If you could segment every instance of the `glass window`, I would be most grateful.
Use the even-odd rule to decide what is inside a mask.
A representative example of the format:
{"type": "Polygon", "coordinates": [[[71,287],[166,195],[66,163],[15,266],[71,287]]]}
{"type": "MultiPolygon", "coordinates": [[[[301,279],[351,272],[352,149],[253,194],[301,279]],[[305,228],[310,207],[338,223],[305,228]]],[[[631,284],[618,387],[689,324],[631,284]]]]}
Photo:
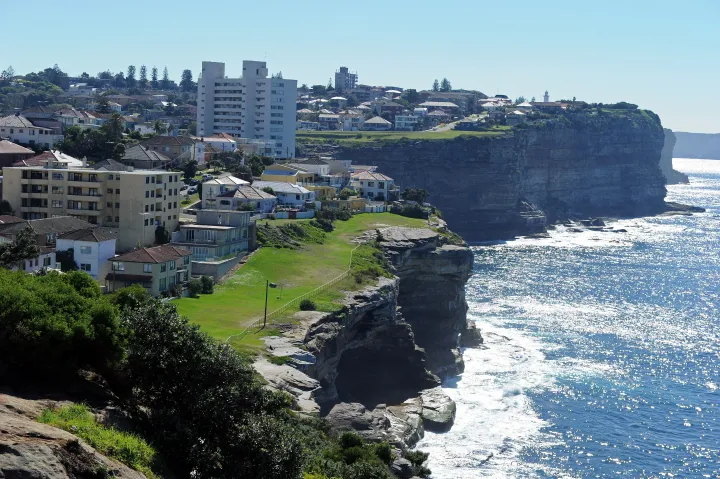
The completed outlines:
{"type": "Polygon", "coordinates": [[[119,221],[119,216],[115,216],[115,222],[118,223],[119,221]]]}
{"type": "Polygon", "coordinates": [[[115,192],[115,193],[119,195],[120,193],[120,189],[116,189],[115,192]]]}
{"type": "Polygon", "coordinates": [[[166,289],[166,280],[167,279],[163,278],[159,280],[159,290],[161,291],[165,291],[166,289]]]}
{"type": "Polygon", "coordinates": [[[80,264],[80,269],[83,271],[91,271],[91,265],[89,264],[80,264]]]}
{"type": "Polygon", "coordinates": [[[177,261],[173,260],[169,262],[170,264],[170,269],[171,271],[176,269],[176,262],[177,261]]]}
{"type": "Polygon", "coordinates": [[[115,203],[115,208],[119,208],[118,209],[120,208],[120,203],[118,202],[115,203]]]}
{"type": "Polygon", "coordinates": [[[160,267],[160,272],[166,272],[167,268],[167,264],[166,263],[162,263],[160,267]]]}
{"type": "Polygon", "coordinates": [[[144,264],[143,267],[143,271],[146,273],[152,273],[152,264],[144,264]]]}
{"type": "Polygon", "coordinates": [[[123,262],[113,262],[112,265],[112,269],[115,271],[123,271],[125,270],[123,262]]]}
{"type": "Polygon", "coordinates": [[[90,246],[81,246],[80,249],[80,253],[83,254],[87,255],[92,254],[92,247],[90,246]]]}

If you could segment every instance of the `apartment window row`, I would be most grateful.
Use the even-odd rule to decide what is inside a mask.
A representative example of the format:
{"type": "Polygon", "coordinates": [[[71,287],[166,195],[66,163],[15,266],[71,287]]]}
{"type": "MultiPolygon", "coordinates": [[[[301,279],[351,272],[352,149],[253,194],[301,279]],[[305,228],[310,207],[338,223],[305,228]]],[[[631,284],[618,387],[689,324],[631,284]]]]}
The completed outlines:
{"type": "Polygon", "coordinates": [[[106,216],[106,221],[110,223],[114,222],[115,223],[119,223],[119,216],[115,216],[113,222],[113,217],[111,216],[106,216]]]}
{"type": "Polygon", "coordinates": [[[282,117],[285,115],[282,113],[271,113],[271,117],[282,117]]]}
{"type": "Polygon", "coordinates": [[[281,120],[271,120],[270,122],[271,124],[282,125],[283,123],[283,121],[281,120]]]}
{"type": "Polygon", "coordinates": [[[283,110],[284,108],[284,106],[280,105],[271,105],[271,109],[276,110],[283,110]]]}

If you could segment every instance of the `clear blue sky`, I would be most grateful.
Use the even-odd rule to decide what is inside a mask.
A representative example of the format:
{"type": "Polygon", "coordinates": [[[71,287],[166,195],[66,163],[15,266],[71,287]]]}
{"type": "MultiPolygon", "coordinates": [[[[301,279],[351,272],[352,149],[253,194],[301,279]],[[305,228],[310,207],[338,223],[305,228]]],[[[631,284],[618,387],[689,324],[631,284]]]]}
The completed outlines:
{"type": "Polygon", "coordinates": [[[53,0],[35,0],[30,10],[24,2],[5,2],[0,9],[0,24],[9,47],[0,52],[0,70],[11,64],[18,74],[39,70],[56,63],[69,74],[126,71],[128,64],[167,67],[172,78],[178,80],[182,69],[191,68],[196,78],[203,60],[224,61],[229,76],[240,76],[242,59],[267,60],[269,69],[306,84],[326,83],[341,64],[359,73],[361,83],[422,89],[430,87],[434,78],[447,77],[455,88],[477,89],[488,94],[502,93],[512,96],[541,97],[546,88],[553,99],[576,97],[591,102],[629,101],[659,113],[665,125],[678,131],[720,132],[720,24],[720,0],[511,0],[400,1],[366,0],[359,2],[268,0],[254,2],[233,0],[189,1],[126,0],[119,2],[66,3],[53,0]]]}

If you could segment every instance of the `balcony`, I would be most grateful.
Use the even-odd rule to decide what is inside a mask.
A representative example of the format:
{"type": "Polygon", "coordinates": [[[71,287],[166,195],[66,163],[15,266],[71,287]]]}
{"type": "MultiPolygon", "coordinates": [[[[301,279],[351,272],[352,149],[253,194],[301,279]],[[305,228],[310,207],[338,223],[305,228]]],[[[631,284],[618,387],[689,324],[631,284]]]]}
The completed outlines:
{"type": "Polygon", "coordinates": [[[98,198],[103,196],[102,193],[97,193],[93,194],[87,193],[68,193],[67,195],[68,197],[83,198],[98,198]]]}

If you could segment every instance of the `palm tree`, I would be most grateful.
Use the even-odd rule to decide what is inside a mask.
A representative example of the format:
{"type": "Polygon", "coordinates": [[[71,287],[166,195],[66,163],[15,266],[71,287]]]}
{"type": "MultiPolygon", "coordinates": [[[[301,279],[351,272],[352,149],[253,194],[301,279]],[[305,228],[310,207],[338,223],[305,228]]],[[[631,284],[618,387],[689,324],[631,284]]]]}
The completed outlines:
{"type": "Polygon", "coordinates": [[[172,132],[174,129],[174,125],[170,124],[168,124],[166,130],[168,135],[172,134],[172,132]]]}
{"type": "Polygon", "coordinates": [[[166,129],[163,125],[163,123],[158,120],[156,120],[153,125],[154,130],[157,135],[161,135],[165,133],[166,129]]]}

